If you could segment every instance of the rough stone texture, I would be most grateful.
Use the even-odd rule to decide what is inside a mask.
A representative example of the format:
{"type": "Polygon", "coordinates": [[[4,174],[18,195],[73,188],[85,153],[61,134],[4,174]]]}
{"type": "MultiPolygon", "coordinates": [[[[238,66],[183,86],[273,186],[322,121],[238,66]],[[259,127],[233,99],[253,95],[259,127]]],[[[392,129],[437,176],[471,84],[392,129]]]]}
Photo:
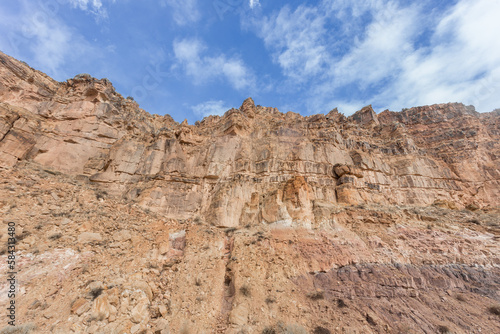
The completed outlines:
{"type": "Polygon", "coordinates": [[[453,202],[459,209],[472,204],[482,207],[498,205],[500,200],[498,160],[500,136],[498,111],[484,114],[475,112],[473,107],[455,103],[414,108],[398,113],[386,111],[377,116],[369,105],[346,119],[334,111],[326,115],[304,117],[292,113],[282,114],[275,109],[256,106],[250,98],[238,109],[231,109],[223,117],[211,116],[194,126],[176,123],[169,117],[152,116],[140,109],[134,101],[123,99],[106,79],[97,80],[87,76],[78,76],[63,83],[59,83],[2,54],[0,102],[0,163],[4,166],[12,166],[25,159],[39,163],[48,168],[73,175],[83,175],[115,195],[123,195],[149,209],[171,218],[185,219],[196,214],[216,225],[229,227],[291,220],[299,224],[310,224],[319,219],[312,210],[315,201],[350,204],[374,203],[404,205],[428,205],[438,201],[453,202]],[[298,174],[304,179],[307,199],[299,203],[283,197],[285,188],[298,174]],[[340,166],[346,170],[339,173],[340,166]]]}
{"type": "MultiPolygon", "coordinates": [[[[377,115],[369,105],[348,118],[334,110],[325,115],[302,116],[256,105],[248,98],[239,109],[231,109],[223,116],[210,116],[195,125],[175,123],[170,116],[149,115],[132,100],[123,99],[106,79],[98,80],[82,74],[61,84],[0,52],[0,213],[2,217],[0,270],[6,272],[6,221],[16,221],[19,276],[18,319],[36,325],[38,333],[262,333],[265,328],[300,333],[322,328],[335,333],[435,333],[446,327],[453,333],[499,333],[499,318],[487,309],[500,303],[499,141],[500,135],[500,111],[480,114],[459,103],[420,107],[398,112],[385,111],[377,115]]],[[[7,305],[6,282],[0,282],[0,307],[7,305]]]]}

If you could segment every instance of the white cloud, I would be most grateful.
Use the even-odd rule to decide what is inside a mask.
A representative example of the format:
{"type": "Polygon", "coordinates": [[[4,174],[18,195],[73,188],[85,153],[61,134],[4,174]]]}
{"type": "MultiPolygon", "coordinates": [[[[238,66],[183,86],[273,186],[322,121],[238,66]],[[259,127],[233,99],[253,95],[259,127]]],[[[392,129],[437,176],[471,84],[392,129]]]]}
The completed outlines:
{"type": "Polygon", "coordinates": [[[199,116],[204,117],[211,115],[223,115],[226,111],[230,109],[230,108],[226,106],[224,101],[220,100],[210,100],[191,107],[192,110],[194,114],[199,116]]]}
{"type": "Polygon", "coordinates": [[[302,5],[292,12],[286,5],[276,16],[254,23],[260,27],[258,33],[263,40],[265,44],[272,52],[274,62],[280,65],[283,70],[284,74],[296,80],[302,81],[306,79],[310,76],[318,74],[323,68],[328,57],[327,48],[321,41],[326,32],[324,27],[325,17],[319,14],[318,9],[314,7],[308,7],[302,5]]]}
{"type": "MultiPolygon", "coordinates": [[[[107,11],[103,4],[102,0],[66,0],[74,7],[90,13],[94,15],[98,21],[105,19],[108,17],[107,11]]],[[[114,3],[116,0],[108,0],[114,3]]]]}
{"type": "Polygon", "coordinates": [[[260,4],[259,0],[249,0],[249,5],[251,9],[252,7],[252,9],[257,6],[260,6],[260,4]]]}
{"type": "Polygon", "coordinates": [[[2,50],[16,57],[22,58],[30,62],[30,65],[45,72],[58,80],[64,80],[69,76],[62,69],[69,60],[80,59],[96,59],[89,55],[95,55],[94,49],[86,39],[76,31],[60,20],[53,12],[42,6],[36,6],[23,0],[21,3],[21,11],[14,15],[10,14],[8,19],[4,20],[0,20],[0,28],[5,34],[4,39],[0,39],[0,46],[2,50]]]}
{"type": "Polygon", "coordinates": [[[238,59],[228,59],[226,60],[224,56],[220,56],[216,62],[222,61],[223,62],[222,66],[222,70],[224,74],[231,84],[237,89],[243,89],[251,85],[251,81],[252,79],[250,75],[248,70],[242,61],[238,59]]]}
{"type": "Polygon", "coordinates": [[[197,22],[201,16],[199,10],[198,11],[199,5],[197,0],[161,0],[160,4],[163,6],[167,5],[171,7],[172,11],[172,16],[176,24],[182,26],[192,23],[197,22]]]}
{"type": "Polygon", "coordinates": [[[192,78],[195,84],[202,84],[215,79],[224,79],[236,89],[240,90],[253,88],[254,84],[254,75],[245,65],[241,59],[234,57],[228,57],[224,54],[220,54],[216,56],[211,56],[207,54],[207,47],[200,41],[196,39],[185,39],[183,40],[175,40],[173,46],[174,52],[177,62],[184,70],[186,74],[192,78]]]}
{"type": "Polygon", "coordinates": [[[253,22],[253,28],[263,40],[275,63],[279,65],[283,74],[291,85],[305,87],[304,102],[309,112],[323,112],[335,107],[330,103],[335,103],[347,109],[372,103],[383,108],[399,109],[411,106],[455,101],[475,104],[478,110],[487,111],[500,107],[500,44],[496,31],[500,31],[500,22],[497,18],[500,8],[500,2],[485,0],[460,0],[446,12],[428,11],[425,6],[432,6],[430,1],[406,6],[395,0],[373,0],[362,2],[324,0],[318,5],[301,5],[293,11],[286,5],[279,12],[253,22]],[[427,39],[422,43],[424,31],[427,39]]]}
{"type": "Polygon", "coordinates": [[[440,102],[456,101],[475,105],[479,111],[490,111],[500,106],[498,98],[500,91],[500,42],[496,36],[496,32],[500,30],[500,23],[496,17],[500,10],[500,3],[486,0],[478,0],[474,1],[462,0],[457,3],[450,12],[440,18],[435,30],[430,47],[416,50],[412,55],[403,61],[403,68],[391,87],[380,96],[381,100],[385,100],[394,108],[411,104],[428,104],[440,102]]]}
{"type": "Polygon", "coordinates": [[[69,1],[73,6],[78,7],[83,10],[99,10],[102,8],[102,4],[101,0],[69,0],[69,1]]]}
{"type": "Polygon", "coordinates": [[[402,9],[390,4],[389,5],[374,13],[374,21],[366,27],[366,32],[363,40],[354,42],[354,46],[350,52],[332,66],[332,75],[336,78],[335,85],[357,82],[362,85],[372,84],[381,80],[399,70],[402,65],[400,61],[408,56],[413,50],[412,42],[414,37],[417,33],[417,25],[419,21],[418,9],[412,8],[406,8],[402,9]]]}

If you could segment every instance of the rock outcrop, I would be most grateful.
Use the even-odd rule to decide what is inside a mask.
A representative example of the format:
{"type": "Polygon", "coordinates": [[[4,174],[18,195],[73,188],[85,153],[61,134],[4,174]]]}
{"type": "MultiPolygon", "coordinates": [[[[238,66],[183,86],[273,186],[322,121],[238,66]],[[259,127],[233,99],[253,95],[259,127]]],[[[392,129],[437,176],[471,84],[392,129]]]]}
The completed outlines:
{"type": "MultiPolygon", "coordinates": [[[[170,116],[149,115],[132,100],[123,98],[106,79],[96,80],[86,73],[61,83],[0,52],[0,210],[5,220],[18,224],[20,275],[19,320],[33,323],[41,333],[256,333],[286,330],[293,333],[433,333],[437,332],[480,333],[500,331],[499,318],[490,309],[500,302],[499,241],[500,167],[500,112],[477,113],[472,106],[454,103],[413,108],[399,112],[385,111],[377,115],[369,105],[348,118],[334,109],[326,115],[305,116],[258,105],[250,98],[221,116],[209,116],[194,125],[176,123],[170,116]]],[[[2,247],[7,241],[3,229],[2,247]]],[[[8,300],[1,294],[0,305],[8,300]]]]}

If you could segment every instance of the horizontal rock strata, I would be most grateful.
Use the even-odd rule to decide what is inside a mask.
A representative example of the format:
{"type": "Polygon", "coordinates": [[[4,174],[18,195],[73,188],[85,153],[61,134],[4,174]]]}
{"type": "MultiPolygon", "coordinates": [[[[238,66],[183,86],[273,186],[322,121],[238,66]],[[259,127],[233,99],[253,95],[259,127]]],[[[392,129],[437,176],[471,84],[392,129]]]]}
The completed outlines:
{"type": "MultiPolygon", "coordinates": [[[[500,112],[480,113],[458,102],[412,108],[399,112],[385,111],[377,115],[369,105],[348,118],[335,109],[325,115],[304,116],[257,105],[250,98],[221,116],[209,116],[193,125],[175,122],[170,116],[149,115],[131,99],[120,96],[107,79],[97,80],[84,73],[64,82],[59,82],[0,52],[0,214],[2,218],[0,271],[7,272],[7,221],[16,223],[19,296],[17,314],[22,331],[41,333],[232,333],[500,333],[500,243],[500,163],[500,112]]],[[[0,292],[0,307],[5,310],[8,294],[0,292]]],[[[0,283],[0,291],[7,291],[6,281],[0,283]]]]}

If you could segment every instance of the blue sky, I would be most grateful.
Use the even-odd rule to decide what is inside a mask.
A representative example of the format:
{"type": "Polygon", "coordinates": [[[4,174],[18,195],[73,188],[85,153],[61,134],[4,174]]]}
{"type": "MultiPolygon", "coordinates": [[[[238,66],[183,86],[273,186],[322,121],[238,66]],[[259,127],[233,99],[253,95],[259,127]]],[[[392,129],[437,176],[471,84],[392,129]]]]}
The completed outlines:
{"type": "Polygon", "coordinates": [[[500,108],[500,19],[500,0],[374,0],[358,1],[340,0],[296,1],[264,0],[26,0],[13,1],[0,0],[0,50],[21,60],[61,81],[80,73],[88,73],[97,78],[109,78],[121,95],[134,97],[140,106],[151,113],[172,115],[179,122],[187,118],[191,124],[209,114],[221,114],[232,107],[239,107],[244,99],[250,96],[260,105],[276,107],[283,112],[291,110],[305,115],[325,113],[337,106],[346,116],[371,103],[377,112],[387,109],[394,110],[421,105],[449,102],[461,102],[475,105],[477,110],[483,112],[500,108]]]}

